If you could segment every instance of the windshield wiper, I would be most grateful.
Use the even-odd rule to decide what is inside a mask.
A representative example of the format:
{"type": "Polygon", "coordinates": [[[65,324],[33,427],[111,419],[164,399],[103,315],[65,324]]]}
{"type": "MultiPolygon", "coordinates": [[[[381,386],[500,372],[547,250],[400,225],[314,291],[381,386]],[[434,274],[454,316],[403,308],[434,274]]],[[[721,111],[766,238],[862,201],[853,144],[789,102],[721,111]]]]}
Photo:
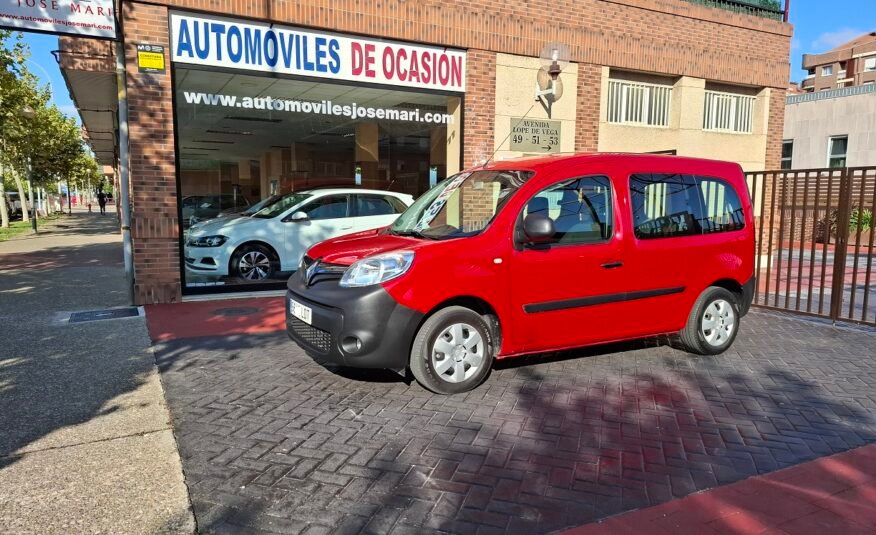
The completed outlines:
{"type": "Polygon", "coordinates": [[[422,239],[436,240],[440,238],[434,236],[430,236],[422,233],[422,232],[414,230],[399,231],[393,230],[389,230],[392,234],[397,236],[414,237],[422,239]]]}

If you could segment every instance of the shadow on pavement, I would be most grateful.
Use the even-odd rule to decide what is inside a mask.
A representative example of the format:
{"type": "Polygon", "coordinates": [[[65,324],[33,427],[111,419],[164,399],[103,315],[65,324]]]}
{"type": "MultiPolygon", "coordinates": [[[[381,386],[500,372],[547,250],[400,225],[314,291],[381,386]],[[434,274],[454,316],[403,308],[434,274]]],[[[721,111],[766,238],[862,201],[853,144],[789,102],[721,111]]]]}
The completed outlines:
{"type": "Polygon", "coordinates": [[[337,532],[547,533],[651,505],[876,441],[875,362],[860,360],[860,348],[872,347],[872,334],[842,333],[767,314],[752,314],[732,351],[716,357],[695,357],[669,347],[667,340],[614,345],[499,364],[485,384],[467,395],[436,396],[394,374],[353,372],[324,368],[301,353],[283,334],[180,340],[159,345],[156,349],[199,527],[204,533],[241,531],[298,532],[312,525],[337,532]]]}
{"type": "Polygon", "coordinates": [[[0,468],[15,462],[21,450],[43,449],[103,439],[112,431],[100,423],[92,423],[77,432],[76,427],[124,409],[136,409],[136,403],[123,406],[113,400],[138,389],[151,369],[152,360],[142,320],[66,324],[69,311],[107,308],[126,304],[127,294],[121,268],[121,246],[119,242],[102,243],[91,236],[107,234],[107,225],[95,225],[74,214],[75,235],[64,237],[42,235],[27,245],[30,250],[0,254],[0,389],[0,468]]]}
{"type": "Polygon", "coordinates": [[[151,370],[151,362],[147,354],[116,353],[111,349],[120,343],[118,335],[99,332],[100,327],[90,326],[86,329],[78,328],[75,334],[56,328],[43,333],[34,328],[25,330],[29,339],[18,337],[6,340],[18,346],[5,349],[0,360],[0,438],[0,469],[22,458],[19,450],[45,449],[106,438],[99,426],[88,433],[72,431],[67,429],[132,406],[122,406],[111,401],[140,387],[151,370]],[[33,445],[56,431],[63,431],[57,438],[33,445]]]}

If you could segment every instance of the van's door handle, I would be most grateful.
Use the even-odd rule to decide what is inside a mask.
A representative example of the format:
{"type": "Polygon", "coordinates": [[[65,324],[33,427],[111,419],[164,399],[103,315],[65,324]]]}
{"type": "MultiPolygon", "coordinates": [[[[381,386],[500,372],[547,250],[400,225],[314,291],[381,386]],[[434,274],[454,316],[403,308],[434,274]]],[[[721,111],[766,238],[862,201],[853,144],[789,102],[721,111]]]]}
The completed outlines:
{"type": "Polygon", "coordinates": [[[353,228],[352,226],[344,226],[339,228],[341,229],[339,230],[349,230],[353,228]]]}
{"type": "Polygon", "coordinates": [[[601,264],[601,268],[609,269],[621,267],[623,266],[623,262],[619,261],[614,261],[616,262],[612,262],[601,264]]]}

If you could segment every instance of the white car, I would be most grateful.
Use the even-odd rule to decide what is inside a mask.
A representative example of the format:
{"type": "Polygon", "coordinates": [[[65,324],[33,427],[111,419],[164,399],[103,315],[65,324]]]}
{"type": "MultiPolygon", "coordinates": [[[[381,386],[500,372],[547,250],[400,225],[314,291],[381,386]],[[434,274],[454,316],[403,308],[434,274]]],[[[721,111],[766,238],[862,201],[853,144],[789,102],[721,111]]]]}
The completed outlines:
{"type": "Polygon", "coordinates": [[[305,251],[314,244],[332,237],[390,225],[413,201],[413,197],[407,194],[376,190],[329,188],[296,192],[269,200],[258,211],[246,211],[238,217],[220,218],[195,224],[188,231],[185,243],[185,266],[190,272],[203,275],[224,276],[236,276],[246,281],[256,281],[271,278],[275,273],[295,271],[305,251]]]}

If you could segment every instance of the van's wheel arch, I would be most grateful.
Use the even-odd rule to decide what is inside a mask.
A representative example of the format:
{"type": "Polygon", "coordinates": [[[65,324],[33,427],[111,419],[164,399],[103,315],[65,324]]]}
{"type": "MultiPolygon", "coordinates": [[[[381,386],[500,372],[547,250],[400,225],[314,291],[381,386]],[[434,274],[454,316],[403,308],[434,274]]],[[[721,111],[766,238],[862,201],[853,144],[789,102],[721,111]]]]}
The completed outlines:
{"type": "Polygon", "coordinates": [[[437,311],[428,317],[420,327],[412,343],[409,365],[412,374],[421,385],[433,392],[441,394],[454,394],[470,391],[482,383],[490,373],[496,349],[493,321],[469,308],[458,306],[448,306],[437,311]]]}
{"type": "Polygon", "coordinates": [[[237,247],[229,262],[229,272],[233,275],[244,280],[251,281],[266,280],[272,277],[279,269],[279,256],[273,248],[266,244],[257,242],[247,242],[237,247]]]}
{"type": "Polygon", "coordinates": [[[732,345],[738,333],[740,322],[739,300],[737,295],[723,287],[715,286],[710,286],[699,295],[691,310],[686,324],[679,334],[682,344],[687,351],[701,355],[714,355],[722,353],[732,345]]]}

